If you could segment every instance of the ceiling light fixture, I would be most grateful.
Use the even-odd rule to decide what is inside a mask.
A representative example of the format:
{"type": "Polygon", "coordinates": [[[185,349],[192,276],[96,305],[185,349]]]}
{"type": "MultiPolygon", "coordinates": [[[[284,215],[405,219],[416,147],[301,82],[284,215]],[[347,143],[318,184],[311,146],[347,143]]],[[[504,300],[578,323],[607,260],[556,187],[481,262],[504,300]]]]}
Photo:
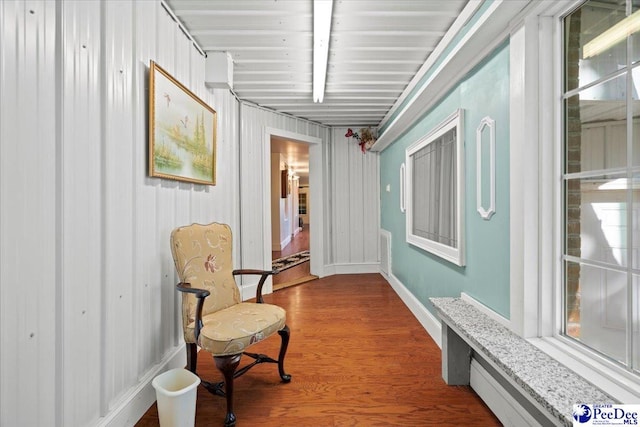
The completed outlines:
{"type": "Polygon", "coordinates": [[[592,57],[601,53],[608,49],[627,37],[640,30],[640,11],[637,11],[616,24],[584,45],[583,52],[583,58],[586,59],[592,57]]]}
{"type": "Polygon", "coordinates": [[[328,52],[330,36],[333,0],[314,0],[313,5],[313,17],[314,21],[313,25],[313,98],[314,102],[322,103],[324,95],[328,60],[328,52]]]}

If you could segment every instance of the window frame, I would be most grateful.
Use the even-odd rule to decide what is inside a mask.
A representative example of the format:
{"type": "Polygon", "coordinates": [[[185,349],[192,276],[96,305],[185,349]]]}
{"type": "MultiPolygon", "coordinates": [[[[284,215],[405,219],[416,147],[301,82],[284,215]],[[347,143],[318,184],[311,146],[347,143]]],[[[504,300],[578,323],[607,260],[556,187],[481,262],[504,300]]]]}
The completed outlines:
{"type": "Polygon", "coordinates": [[[465,246],[464,205],[465,196],[464,187],[465,175],[464,166],[464,113],[462,109],[458,109],[424,136],[420,138],[408,147],[405,152],[405,172],[404,189],[406,217],[406,241],[410,244],[420,248],[459,266],[465,266],[465,246]],[[413,198],[413,155],[448,132],[456,129],[455,153],[456,173],[456,202],[455,221],[457,236],[457,248],[413,234],[414,216],[413,207],[414,203],[413,198]]]}
{"type": "MultiPolygon", "coordinates": [[[[626,112],[625,123],[625,147],[629,156],[629,150],[633,145],[633,140],[629,130],[638,121],[633,118],[633,96],[629,88],[633,81],[633,69],[640,69],[640,64],[632,62],[628,55],[625,66],[609,72],[585,85],[568,90],[563,87],[560,92],[563,103],[571,98],[600,85],[613,81],[624,75],[627,92],[624,99],[626,112]]],[[[608,364],[619,367],[640,380],[640,370],[637,366],[633,367],[633,353],[632,342],[634,325],[626,329],[625,334],[626,352],[625,357],[628,367],[624,363],[615,361],[611,355],[602,353],[578,339],[570,337],[567,331],[567,316],[563,309],[559,336],[578,349],[600,359],[608,364]]],[[[590,266],[601,271],[614,271],[625,274],[627,279],[626,290],[626,305],[627,315],[633,319],[638,315],[632,313],[633,279],[635,269],[631,257],[627,260],[628,265],[624,267],[619,267],[602,263],[597,260],[569,255],[567,249],[562,248],[562,261],[577,263],[583,266],[590,266]]],[[[630,164],[631,160],[627,158],[624,166],[604,166],[595,170],[588,169],[571,172],[561,169],[563,187],[571,180],[577,180],[588,179],[595,176],[624,173],[622,176],[630,182],[633,175],[639,168],[630,164]]],[[[627,224],[632,224],[627,227],[626,237],[631,243],[627,250],[627,256],[631,256],[632,246],[631,231],[633,227],[632,206],[625,206],[627,224]]],[[[575,10],[584,6],[587,0],[585,0],[572,9],[563,14],[559,19],[563,36],[563,47],[565,34],[563,23],[565,18],[575,10]]],[[[626,204],[633,205],[633,196],[629,189],[625,189],[626,204]]],[[[562,142],[563,155],[566,150],[566,136],[563,131],[562,142]]],[[[560,286],[566,286],[564,277],[566,276],[565,263],[562,264],[563,280],[560,286]]],[[[563,307],[566,307],[566,297],[563,292],[563,307]]],[[[567,230],[563,229],[562,238],[566,239],[567,230]]],[[[560,61],[564,62],[566,55],[563,51],[560,61]]],[[[563,106],[561,112],[564,119],[566,111],[563,106]]],[[[627,4],[627,14],[632,12],[627,4]]],[[[598,301],[605,301],[602,297],[598,301]]],[[[566,226],[564,219],[562,225],[566,226]]],[[[564,81],[564,69],[562,75],[564,81]]],[[[565,129],[567,124],[563,122],[565,129]]],[[[562,195],[566,198],[564,191],[562,195]]]]}
{"type": "Polygon", "coordinates": [[[564,230],[562,210],[563,134],[562,81],[563,47],[562,18],[580,6],[585,0],[561,0],[552,5],[533,5],[521,17],[510,25],[510,219],[510,329],[622,402],[632,402],[640,399],[640,378],[562,335],[562,254],[564,230]]]}

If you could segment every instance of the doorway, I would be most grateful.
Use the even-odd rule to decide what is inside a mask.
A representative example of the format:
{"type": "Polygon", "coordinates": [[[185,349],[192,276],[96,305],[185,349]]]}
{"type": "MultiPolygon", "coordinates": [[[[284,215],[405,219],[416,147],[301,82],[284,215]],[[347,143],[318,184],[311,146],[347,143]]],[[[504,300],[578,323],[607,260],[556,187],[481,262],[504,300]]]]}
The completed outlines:
{"type": "Polygon", "coordinates": [[[318,277],[311,274],[310,245],[311,238],[310,227],[310,213],[311,189],[309,185],[309,147],[307,143],[293,141],[282,137],[271,135],[271,160],[271,243],[272,267],[280,272],[273,276],[273,291],[313,280],[318,277]]]}

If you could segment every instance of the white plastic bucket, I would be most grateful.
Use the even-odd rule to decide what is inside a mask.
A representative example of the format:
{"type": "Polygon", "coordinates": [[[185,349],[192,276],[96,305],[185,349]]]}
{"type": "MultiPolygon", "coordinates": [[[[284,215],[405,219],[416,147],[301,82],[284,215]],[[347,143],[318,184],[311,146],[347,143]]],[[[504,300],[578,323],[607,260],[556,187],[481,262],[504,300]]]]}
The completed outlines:
{"type": "Polygon", "coordinates": [[[193,427],[195,423],[196,402],[197,388],[201,381],[199,377],[186,369],[176,368],[159,375],[153,379],[152,384],[156,391],[158,414],[161,427],[193,427]]]}

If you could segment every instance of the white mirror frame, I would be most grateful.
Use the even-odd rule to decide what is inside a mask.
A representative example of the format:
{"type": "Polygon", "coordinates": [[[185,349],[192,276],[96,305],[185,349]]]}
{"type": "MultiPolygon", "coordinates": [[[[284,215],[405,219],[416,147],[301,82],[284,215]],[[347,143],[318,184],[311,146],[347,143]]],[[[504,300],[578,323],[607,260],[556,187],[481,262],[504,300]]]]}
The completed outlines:
{"type": "Polygon", "coordinates": [[[407,218],[406,223],[406,241],[410,244],[432,253],[459,266],[465,266],[465,234],[464,211],[465,190],[464,147],[464,111],[459,109],[448,117],[427,134],[409,146],[405,152],[405,190],[406,200],[405,205],[407,218]],[[453,213],[458,237],[457,247],[450,246],[413,234],[413,193],[413,188],[416,183],[413,182],[413,154],[453,128],[457,128],[456,135],[457,139],[456,144],[456,194],[457,202],[455,212],[453,213]]]}
{"type": "Polygon", "coordinates": [[[477,205],[477,210],[483,219],[488,220],[495,214],[495,121],[486,115],[481,121],[476,131],[476,183],[477,205]],[[482,190],[483,184],[482,161],[482,134],[485,127],[489,128],[489,192],[489,207],[485,209],[482,205],[482,190]]]}

